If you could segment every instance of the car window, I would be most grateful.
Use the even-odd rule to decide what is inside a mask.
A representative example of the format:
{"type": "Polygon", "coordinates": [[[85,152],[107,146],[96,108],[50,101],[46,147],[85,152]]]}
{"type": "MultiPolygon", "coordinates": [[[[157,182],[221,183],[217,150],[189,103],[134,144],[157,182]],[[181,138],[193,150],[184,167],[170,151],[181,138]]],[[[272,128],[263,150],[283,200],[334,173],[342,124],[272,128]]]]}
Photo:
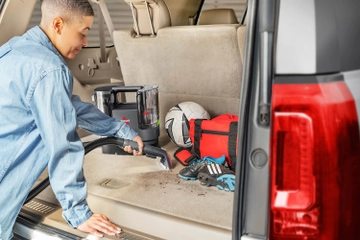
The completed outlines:
{"type": "MultiPolygon", "coordinates": [[[[114,25],[115,29],[119,29],[132,28],[132,19],[131,12],[129,7],[125,1],[113,0],[107,0],[106,3],[107,6],[114,25]]],[[[96,47],[100,45],[99,32],[98,17],[98,13],[97,4],[90,1],[93,7],[95,13],[93,25],[88,35],[89,47],[96,47]]],[[[28,27],[29,29],[35,26],[39,25],[41,17],[40,2],[38,0],[28,27]]],[[[106,24],[104,24],[106,43],[107,47],[113,45],[110,35],[106,27],[106,24]]]]}
{"type": "MultiPolygon", "coordinates": [[[[128,4],[124,1],[118,0],[106,0],[106,4],[113,22],[115,29],[128,29],[133,27],[133,20],[130,8],[128,4]]],[[[203,7],[203,10],[217,8],[233,8],[237,16],[238,20],[240,19],[246,4],[246,0],[206,0],[203,7]]],[[[98,18],[98,13],[97,4],[90,1],[94,9],[95,14],[93,26],[89,32],[88,37],[89,43],[89,47],[96,47],[100,46],[98,18]]],[[[28,29],[33,27],[39,25],[41,17],[40,2],[41,1],[37,1],[32,17],[29,24],[28,29]]],[[[112,46],[113,44],[109,33],[107,29],[106,24],[104,24],[106,44],[108,46],[112,46]]],[[[6,0],[0,0],[0,11],[2,5],[6,0]]]]}

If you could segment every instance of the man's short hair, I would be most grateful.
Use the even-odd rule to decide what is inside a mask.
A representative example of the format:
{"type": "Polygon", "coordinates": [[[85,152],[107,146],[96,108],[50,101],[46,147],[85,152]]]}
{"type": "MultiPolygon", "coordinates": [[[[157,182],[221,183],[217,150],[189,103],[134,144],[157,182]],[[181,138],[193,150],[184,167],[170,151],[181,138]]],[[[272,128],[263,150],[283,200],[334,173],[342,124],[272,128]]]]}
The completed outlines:
{"type": "Polygon", "coordinates": [[[63,21],[70,21],[70,22],[74,21],[81,20],[82,17],[87,16],[94,16],[94,12],[92,7],[88,0],[41,0],[41,8],[42,16],[41,23],[46,25],[50,23],[55,17],[59,16],[65,20],[63,21]]]}

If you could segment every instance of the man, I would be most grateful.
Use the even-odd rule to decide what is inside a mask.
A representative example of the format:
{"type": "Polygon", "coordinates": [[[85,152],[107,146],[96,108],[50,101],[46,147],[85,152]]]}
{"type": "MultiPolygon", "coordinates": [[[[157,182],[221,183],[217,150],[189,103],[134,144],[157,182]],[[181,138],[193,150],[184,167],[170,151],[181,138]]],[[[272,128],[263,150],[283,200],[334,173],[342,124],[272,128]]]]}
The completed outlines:
{"type": "MultiPolygon", "coordinates": [[[[87,37],[88,32],[92,25],[94,13],[92,8],[87,0],[43,0],[41,3],[42,19],[39,27],[31,29],[21,37],[16,37],[0,47],[0,191],[0,239],[7,240],[12,237],[12,229],[17,216],[28,193],[35,182],[43,171],[47,167],[52,188],[63,209],[63,217],[71,226],[85,232],[91,233],[101,237],[105,234],[116,235],[120,234],[120,229],[101,214],[93,214],[86,203],[86,183],[83,175],[82,168],[84,151],[80,140],[76,132],[78,126],[97,135],[108,136],[115,136],[135,140],[139,145],[139,152],[134,151],[134,155],[142,155],[143,142],[140,137],[124,123],[108,116],[99,111],[92,104],[84,103],[76,96],[72,96],[73,77],[63,58],[73,59],[88,42],[87,37]]],[[[132,152],[131,147],[125,147],[125,151],[132,152]]]]}

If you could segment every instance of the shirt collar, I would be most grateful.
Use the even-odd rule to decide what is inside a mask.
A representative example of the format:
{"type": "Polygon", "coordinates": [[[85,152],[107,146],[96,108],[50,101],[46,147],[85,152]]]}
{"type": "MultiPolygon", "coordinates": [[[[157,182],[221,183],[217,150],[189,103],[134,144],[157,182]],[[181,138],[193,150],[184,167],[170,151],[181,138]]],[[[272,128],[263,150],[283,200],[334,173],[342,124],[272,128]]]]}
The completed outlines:
{"type": "Polygon", "coordinates": [[[27,38],[34,40],[34,41],[39,43],[47,48],[53,52],[57,55],[65,62],[63,57],[62,56],[55,47],[50,40],[43,30],[38,26],[36,26],[27,31],[27,32],[24,36],[27,38]]]}

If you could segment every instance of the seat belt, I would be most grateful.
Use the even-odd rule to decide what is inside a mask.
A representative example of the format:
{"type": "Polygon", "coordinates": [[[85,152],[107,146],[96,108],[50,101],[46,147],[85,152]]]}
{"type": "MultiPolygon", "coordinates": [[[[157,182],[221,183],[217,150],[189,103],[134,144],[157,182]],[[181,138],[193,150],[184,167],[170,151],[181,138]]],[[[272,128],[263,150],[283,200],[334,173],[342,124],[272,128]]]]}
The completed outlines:
{"type": "MultiPolygon", "coordinates": [[[[112,40],[113,40],[113,35],[114,27],[107,7],[104,1],[105,0],[90,0],[93,2],[97,4],[97,8],[99,24],[99,28],[100,48],[100,63],[105,63],[107,62],[106,49],[106,42],[104,30],[104,19],[107,26],[110,35],[112,40]]],[[[89,72],[89,76],[93,76],[95,72],[93,71],[98,67],[93,59],[88,59],[89,72]]]]}
{"type": "Polygon", "coordinates": [[[93,2],[97,4],[100,8],[102,13],[102,17],[104,18],[106,24],[110,35],[112,40],[113,40],[113,38],[114,26],[112,21],[106,4],[104,0],[90,0],[93,2]]]}
{"type": "Polygon", "coordinates": [[[100,62],[102,63],[106,62],[107,57],[106,54],[106,42],[104,28],[104,18],[101,12],[100,5],[97,5],[98,18],[99,22],[98,21],[99,28],[99,32],[100,50],[100,62]]]}

